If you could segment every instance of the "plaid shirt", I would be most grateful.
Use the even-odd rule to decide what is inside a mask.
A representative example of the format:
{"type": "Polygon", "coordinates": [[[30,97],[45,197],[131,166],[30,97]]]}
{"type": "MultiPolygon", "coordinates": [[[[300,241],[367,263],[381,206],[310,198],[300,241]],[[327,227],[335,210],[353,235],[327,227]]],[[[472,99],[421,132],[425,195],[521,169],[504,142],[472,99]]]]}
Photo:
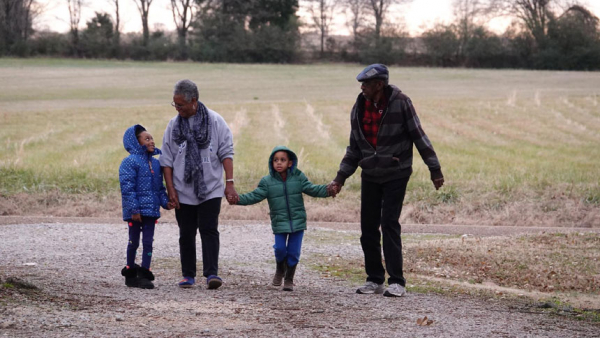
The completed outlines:
{"type": "Polygon", "coordinates": [[[385,111],[387,104],[387,99],[384,97],[377,103],[367,100],[365,102],[365,108],[364,115],[362,119],[362,127],[364,135],[367,141],[375,148],[377,147],[377,137],[382,116],[385,111]]]}

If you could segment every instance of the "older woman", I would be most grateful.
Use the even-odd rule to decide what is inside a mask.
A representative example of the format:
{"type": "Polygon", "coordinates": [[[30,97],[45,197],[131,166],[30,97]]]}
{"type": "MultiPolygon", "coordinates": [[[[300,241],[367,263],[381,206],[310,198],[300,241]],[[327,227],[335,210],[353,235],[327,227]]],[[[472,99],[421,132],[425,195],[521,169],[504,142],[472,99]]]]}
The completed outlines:
{"type": "Polygon", "coordinates": [[[179,228],[179,236],[180,256],[183,278],[179,283],[179,287],[191,287],[195,284],[196,272],[196,234],[199,229],[202,245],[203,274],[207,279],[207,289],[216,289],[222,285],[222,281],[218,274],[219,237],[218,222],[223,191],[228,200],[238,200],[238,195],[234,187],[233,170],[233,145],[232,134],[224,119],[217,113],[207,108],[199,99],[199,93],[196,84],[189,80],[181,80],[175,84],[172,104],[179,114],[168,122],[163,138],[163,153],[160,158],[160,163],[164,173],[170,204],[174,206],[176,218],[179,228]],[[223,170],[226,178],[223,183],[223,170]]]}

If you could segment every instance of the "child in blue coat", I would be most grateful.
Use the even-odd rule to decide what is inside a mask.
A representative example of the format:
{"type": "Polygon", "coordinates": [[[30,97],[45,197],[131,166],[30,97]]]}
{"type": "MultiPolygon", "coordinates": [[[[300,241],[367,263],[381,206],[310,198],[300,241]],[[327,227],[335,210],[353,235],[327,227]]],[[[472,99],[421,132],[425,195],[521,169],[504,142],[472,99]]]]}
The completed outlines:
{"type": "Polygon", "coordinates": [[[142,125],[134,125],[126,130],[123,139],[124,147],[131,154],[123,160],[119,169],[119,176],[122,198],[123,220],[127,222],[129,227],[129,242],[127,248],[127,266],[122,269],[121,273],[125,278],[126,286],[148,289],[155,288],[152,282],[154,276],[150,269],[155,224],[160,216],[160,207],[171,210],[163,181],[163,177],[159,161],[152,156],[162,154],[156,146],[152,136],[142,125]],[[141,267],[135,263],[136,254],[139,244],[141,233],[143,246],[142,261],[141,267]]]}

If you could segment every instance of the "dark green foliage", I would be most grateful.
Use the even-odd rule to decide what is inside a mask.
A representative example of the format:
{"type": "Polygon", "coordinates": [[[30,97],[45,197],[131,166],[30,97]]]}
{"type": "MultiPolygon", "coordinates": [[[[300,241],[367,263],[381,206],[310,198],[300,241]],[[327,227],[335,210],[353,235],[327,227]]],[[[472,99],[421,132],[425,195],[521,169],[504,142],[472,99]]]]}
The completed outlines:
{"type": "Polygon", "coordinates": [[[299,26],[296,14],[298,7],[298,0],[254,0],[250,1],[230,0],[222,0],[215,10],[199,17],[194,26],[195,30],[191,45],[191,58],[197,61],[224,62],[290,63],[298,60],[300,37],[298,30],[299,26]]]}
{"type": "Polygon", "coordinates": [[[115,56],[114,44],[113,43],[114,39],[113,24],[109,15],[105,13],[100,13],[96,12],[96,16],[87,23],[87,28],[82,32],[81,39],[81,44],[82,52],[85,57],[106,58],[110,58],[115,56]]]}

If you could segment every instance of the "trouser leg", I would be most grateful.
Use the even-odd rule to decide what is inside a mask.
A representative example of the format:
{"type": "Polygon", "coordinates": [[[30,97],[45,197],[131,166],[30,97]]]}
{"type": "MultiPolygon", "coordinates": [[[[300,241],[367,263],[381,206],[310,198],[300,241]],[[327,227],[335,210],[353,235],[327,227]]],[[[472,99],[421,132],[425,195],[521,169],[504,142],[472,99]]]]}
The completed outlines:
{"type": "Polygon", "coordinates": [[[385,280],[385,271],[382,264],[381,247],[381,234],[379,229],[381,220],[382,190],[379,184],[362,180],[361,189],[361,235],[360,240],[362,249],[364,254],[365,268],[367,276],[367,280],[379,284],[383,284],[385,280]]]}
{"type": "Polygon", "coordinates": [[[180,203],[180,209],[175,209],[175,214],[179,228],[179,241],[182,276],[187,277],[196,277],[196,235],[198,227],[198,210],[199,206],[192,205],[188,205],[180,203]]]}
{"type": "Polygon", "coordinates": [[[199,205],[199,228],[202,246],[203,274],[206,278],[211,275],[218,275],[218,263],[220,244],[220,234],[218,230],[218,218],[220,213],[221,203],[221,198],[213,198],[199,205]]]}
{"type": "Polygon", "coordinates": [[[151,262],[153,249],[153,241],[155,229],[156,222],[157,218],[151,217],[142,217],[142,224],[143,222],[142,231],[142,243],[143,247],[142,258],[142,262],[141,266],[147,269],[150,269],[151,262]]]}
{"type": "Polygon", "coordinates": [[[290,234],[284,233],[279,233],[274,235],[275,239],[275,242],[273,247],[275,256],[276,262],[283,262],[286,260],[287,254],[287,243],[288,235],[290,234]]]}
{"type": "Polygon", "coordinates": [[[136,253],[139,246],[140,234],[142,230],[142,223],[133,221],[128,221],[128,229],[129,239],[127,249],[127,266],[134,267],[135,263],[136,253]]]}
{"type": "Polygon", "coordinates": [[[303,239],[304,231],[297,231],[289,234],[288,238],[287,249],[287,262],[288,266],[293,267],[297,265],[299,261],[301,253],[302,243],[303,239]]]}
{"type": "Polygon", "coordinates": [[[389,275],[388,284],[398,284],[405,286],[406,282],[403,273],[403,264],[401,234],[401,227],[399,220],[407,185],[409,178],[405,178],[388,182],[383,185],[383,200],[381,226],[383,237],[383,250],[385,261],[386,269],[389,275]]]}

